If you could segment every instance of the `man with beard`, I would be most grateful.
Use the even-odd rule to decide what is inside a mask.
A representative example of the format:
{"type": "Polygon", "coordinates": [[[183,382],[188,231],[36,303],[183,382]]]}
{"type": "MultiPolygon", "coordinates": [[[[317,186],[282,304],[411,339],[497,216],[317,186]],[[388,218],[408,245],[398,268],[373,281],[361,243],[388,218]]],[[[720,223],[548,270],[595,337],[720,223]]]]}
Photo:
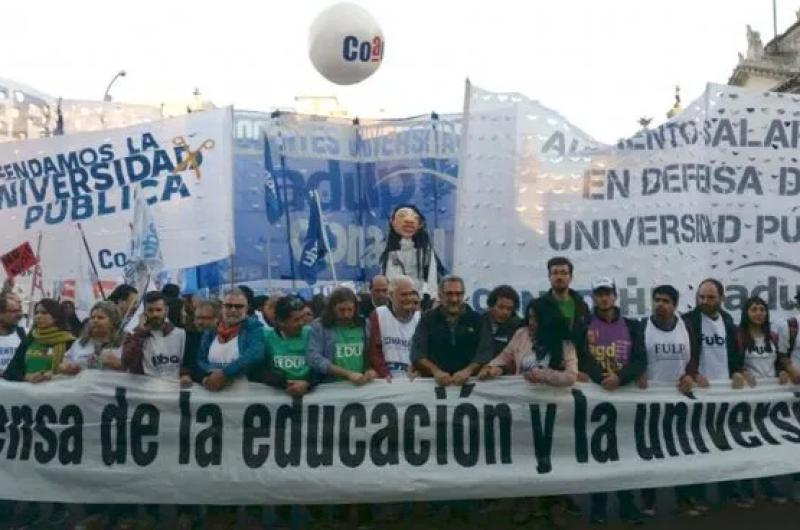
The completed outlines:
{"type": "MultiPolygon", "coordinates": [[[[721,308],[724,295],[724,286],[718,280],[709,278],[699,284],[696,298],[697,306],[683,316],[690,339],[691,359],[687,367],[687,373],[693,377],[698,387],[710,387],[710,381],[731,381],[731,386],[736,389],[742,389],[745,383],[744,368],[744,356],[739,350],[737,339],[738,329],[733,320],[732,316],[721,308]]],[[[718,485],[720,502],[739,502],[740,498],[737,482],[723,482],[718,485]]],[[[709,510],[705,485],[698,485],[696,490],[695,507],[702,512],[709,510]]]]}
{"type": "Polygon", "coordinates": [[[166,298],[161,292],[153,291],[145,295],[143,312],[139,324],[131,334],[127,336],[123,344],[122,353],[122,363],[125,370],[132,373],[149,375],[177,381],[180,375],[185,347],[185,331],[169,322],[167,318],[167,303],[166,298]]]}
{"type": "Polygon", "coordinates": [[[461,386],[481,367],[476,355],[481,324],[480,316],[464,301],[465,289],[463,280],[457,276],[452,275],[444,278],[440,284],[439,293],[440,305],[422,316],[413,336],[411,350],[411,361],[423,376],[434,377],[438,385],[445,386],[453,385],[461,386]]]}
{"type": "Polygon", "coordinates": [[[250,375],[251,371],[260,371],[264,358],[264,345],[263,326],[254,315],[249,315],[248,299],[245,292],[237,287],[227,292],[223,297],[222,317],[216,329],[204,333],[197,356],[197,367],[196,371],[203,386],[210,391],[219,391],[233,383],[236,379],[250,375]]]}

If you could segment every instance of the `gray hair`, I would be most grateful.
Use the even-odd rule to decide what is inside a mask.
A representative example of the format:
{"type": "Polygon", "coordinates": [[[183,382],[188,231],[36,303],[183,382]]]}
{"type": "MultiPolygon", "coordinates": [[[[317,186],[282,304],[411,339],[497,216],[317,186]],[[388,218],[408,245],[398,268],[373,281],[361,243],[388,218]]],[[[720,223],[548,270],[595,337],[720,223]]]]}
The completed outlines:
{"type": "Polygon", "coordinates": [[[457,282],[461,285],[462,289],[465,289],[465,284],[463,278],[456,275],[452,274],[446,276],[440,280],[439,284],[439,288],[440,292],[443,291],[444,284],[457,282]]]}
{"type": "Polygon", "coordinates": [[[241,296],[248,300],[248,306],[249,304],[249,300],[248,296],[244,291],[237,287],[235,287],[225,291],[223,295],[223,300],[225,297],[232,296],[241,296]]]}
{"type": "Polygon", "coordinates": [[[207,300],[201,300],[197,305],[195,312],[202,308],[210,308],[216,318],[220,318],[222,311],[222,302],[218,299],[209,299],[207,300]]]}
{"type": "Polygon", "coordinates": [[[400,275],[392,278],[389,282],[389,292],[392,293],[398,288],[403,285],[407,285],[413,289],[417,286],[414,281],[410,276],[404,275],[400,275]]]}

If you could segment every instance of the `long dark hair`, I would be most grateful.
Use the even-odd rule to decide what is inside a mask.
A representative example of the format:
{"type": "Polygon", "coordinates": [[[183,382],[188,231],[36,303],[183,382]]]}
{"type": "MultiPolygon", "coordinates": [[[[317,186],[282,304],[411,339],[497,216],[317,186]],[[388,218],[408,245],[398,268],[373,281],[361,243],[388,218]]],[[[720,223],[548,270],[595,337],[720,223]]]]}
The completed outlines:
{"type": "Polygon", "coordinates": [[[332,292],[328,299],[325,307],[320,318],[323,327],[328,328],[334,327],[336,323],[335,307],[341,303],[346,302],[353,302],[355,306],[353,321],[354,326],[364,326],[364,321],[359,312],[359,308],[358,299],[355,293],[351,290],[345,287],[339,287],[332,292]]]}
{"type": "Polygon", "coordinates": [[[420,278],[413,278],[416,280],[425,280],[427,277],[427,272],[432,258],[436,260],[437,275],[443,276],[446,272],[441,262],[433,249],[433,246],[425,224],[425,217],[417,207],[411,204],[400,204],[394,208],[389,220],[388,231],[388,235],[386,245],[379,259],[382,273],[386,273],[389,256],[390,252],[395,251],[400,249],[400,242],[402,238],[393,228],[392,223],[396,214],[400,209],[405,208],[413,210],[420,217],[420,227],[412,237],[413,244],[416,250],[417,268],[424,275],[420,278]]]}
{"type": "Polygon", "coordinates": [[[53,299],[47,298],[43,298],[36,303],[34,307],[34,313],[38,307],[41,307],[53,318],[55,327],[63,331],[71,331],[67,323],[66,318],[60,303],[53,299]]]}
{"type": "Polygon", "coordinates": [[[765,351],[772,352],[771,327],[769,316],[769,308],[766,302],[757,295],[746,300],[741,313],[740,326],[740,331],[742,339],[742,346],[744,350],[752,350],[755,346],[755,341],[751,333],[750,328],[751,321],[748,314],[750,308],[755,305],[761,305],[765,308],[766,314],[765,320],[761,327],[762,332],[764,336],[765,347],[765,351]]]}
{"type": "Polygon", "coordinates": [[[532,339],[532,346],[533,352],[539,360],[550,354],[550,360],[549,367],[553,369],[563,370],[564,366],[563,351],[563,341],[558,334],[543,332],[543,325],[547,325],[546,320],[546,316],[544,304],[535,302],[535,300],[531,300],[526,307],[524,315],[524,323],[525,327],[529,327],[531,319],[535,320],[537,324],[537,330],[536,334],[532,339]]]}

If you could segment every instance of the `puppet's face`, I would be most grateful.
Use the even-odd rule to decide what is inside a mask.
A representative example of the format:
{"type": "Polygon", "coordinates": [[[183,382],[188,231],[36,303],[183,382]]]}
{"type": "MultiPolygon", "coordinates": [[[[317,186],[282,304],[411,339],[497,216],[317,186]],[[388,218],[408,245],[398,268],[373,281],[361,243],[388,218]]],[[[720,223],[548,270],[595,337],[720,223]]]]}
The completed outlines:
{"type": "Polygon", "coordinates": [[[395,212],[391,223],[394,230],[403,238],[412,238],[421,227],[422,225],[420,217],[412,208],[401,208],[395,212]]]}

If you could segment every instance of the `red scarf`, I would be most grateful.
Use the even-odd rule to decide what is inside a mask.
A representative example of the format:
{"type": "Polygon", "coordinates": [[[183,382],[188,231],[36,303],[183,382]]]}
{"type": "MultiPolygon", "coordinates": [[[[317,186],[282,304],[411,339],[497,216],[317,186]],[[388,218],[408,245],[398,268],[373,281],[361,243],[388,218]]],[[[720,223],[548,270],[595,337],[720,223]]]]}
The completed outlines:
{"type": "Polygon", "coordinates": [[[225,326],[223,322],[220,322],[217,329],[217,335],[219,342],[223,344],[237,337],[239,333],[241,325],[241,322],[229,327],[225,326]]]}

